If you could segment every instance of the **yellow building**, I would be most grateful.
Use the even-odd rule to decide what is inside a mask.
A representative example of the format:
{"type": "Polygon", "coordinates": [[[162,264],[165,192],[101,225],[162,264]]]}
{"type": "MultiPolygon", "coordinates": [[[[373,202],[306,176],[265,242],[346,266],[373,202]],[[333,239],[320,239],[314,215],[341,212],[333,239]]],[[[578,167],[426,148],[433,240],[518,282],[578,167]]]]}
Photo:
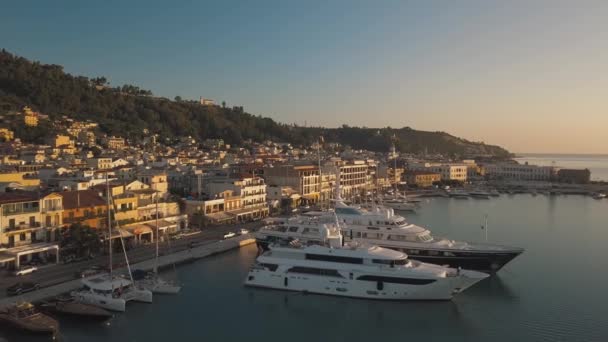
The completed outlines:
{"type": "Polygon", "coordinates": [[[62,147],[73,147],[74,144],[73,140],[71,140],[69,136],[65,135],[56,135],[53,140],[52,143],[53,147],[57,148],[62,147]]]}
{"type": "Polygon", "coordinates": [[[5,141],[12,141],[14,138],[14,132],[6,128],[0,128],[0,139],[2,139],[5,141]]]}
{"type": "Polygon", "coordinates": [[[32,111],[30,107],[27,106],[23,108],[24,120],[24,122],[26,126],[32,126],[34,127],[38,125],[39,118],[38,117],[38,113],[33,111],[32,111]]]}
{"type": "Polygon", "coordinates": [[[28,173],[24,172],[6,172],[4,173],[0,173],[0,183],[17,183],[24,187],[40,187],[40,179],[32,176],[28,173]]]}

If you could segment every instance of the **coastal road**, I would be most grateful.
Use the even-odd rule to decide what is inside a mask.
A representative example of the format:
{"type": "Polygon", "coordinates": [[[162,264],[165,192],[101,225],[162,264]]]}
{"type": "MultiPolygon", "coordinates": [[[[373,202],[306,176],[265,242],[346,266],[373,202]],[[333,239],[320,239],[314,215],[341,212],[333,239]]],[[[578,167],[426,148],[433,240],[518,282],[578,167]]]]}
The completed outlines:
{"type": "MultiPolygon", "coordinates": [[[[40,283],[42,287],[46,287],[67,281],[72,280],[76,278],[76,273],[88,267],[95,265],[108,266],[108,254],[101,255],[93,259],[69,264],[54,264],[41,267],[38,271],[28,275],[17,277],[6,271],[0,274],[0,298],[6,297],[6,288],[18,282],[23,281],[40,283]]],[[[246,229],[250,231],[255,231],[261,226],[261,222],[243,223],[245,224],[232,225],[214,226],[206,228],[197,234],[184,237],[180,239],[167,242],[162,242],[159,246],[159,253],[163,255],[185,250],[193,246],[199,246],[211,243],[223,239],[224,234],[231,231],[236,232],[240,229],[246,229]]],[[[130,249],[127,253],[131,264],[154,258],[155,256],[155,243],[141,245],[130,249]]],[[[114,267],[121,267],[125,265],[124,257],[122,252],[112,254],[114,267]]]]}

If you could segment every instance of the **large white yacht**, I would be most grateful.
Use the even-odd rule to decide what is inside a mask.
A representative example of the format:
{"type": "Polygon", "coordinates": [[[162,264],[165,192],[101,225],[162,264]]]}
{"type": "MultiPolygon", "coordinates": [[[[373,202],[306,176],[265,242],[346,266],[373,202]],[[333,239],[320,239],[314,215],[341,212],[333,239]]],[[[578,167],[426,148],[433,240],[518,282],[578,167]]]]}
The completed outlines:
{"type": "MultiPolygon", "coordinates": [[[[408,222],[403,216],[395,214],[393,209],[379,206],[367,210],[353,206],[349,206],[338,200],[333,211],[311,212],[303,214],[310,218],[315,218],[321,222],[335,221],[335,216],[339,220],[345,241],[357,241],[395,250],[409,254],[409,258],[431,263],[487,272],[495,272],[501,269],[504,265],[524,251],[520,248],[482,243],[474,243],[434,237],[428,229],[408,222]]],[[[291,222],[303,220],[300,218],[292,218],[275,221],[272,229],[262,228],[256,236],[259,245],[264,248],[268,243],[278,239],[289,239],[300,238],[299,232],[291,222]],[[284,230],[281,234],[274,233],[284,230]]],[[[309,235],[307,241],[313,238],[309,235]]]]}
{"type": "MultiPolygon", "coordinates": [[[[457,269],[410,260],[405,253],[379,247],[352,242],[348,245],[342,246],[342,236],[327,232],[323,234],[328,242],[327,245],[302,245],[296,239],[287,245],[281,246],[273,244],[263,254],[259,256],[249,272],[245,281],[245,285],[257,287],[351,297],[390,300],[448,300],[489,275],[481,272],[457,269]]],[[[318,229],[326,230],[327,226],[318,229]]]]}

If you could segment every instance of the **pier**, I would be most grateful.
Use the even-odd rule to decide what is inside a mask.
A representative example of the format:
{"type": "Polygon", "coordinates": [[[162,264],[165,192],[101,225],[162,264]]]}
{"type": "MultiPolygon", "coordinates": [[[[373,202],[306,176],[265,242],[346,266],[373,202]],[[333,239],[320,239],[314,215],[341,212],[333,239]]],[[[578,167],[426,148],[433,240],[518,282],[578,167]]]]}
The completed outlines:
{"type": "MultiPolygon", "coordinates": [[[[225,240],[221,240],[197,246],[170,254],[158,257],[158,266],[160,269],[170,267],[175,264],[191,262],[205,257],[224,252],[244,246],[255,243],[255,239],[249,234],[248,234],[225,240]]],[[[82,283],[80,278],[72,280],[14,297],[8,297],[0,299],[0,309],[16,302],[26,301],[31,302],[37,302],[72,291],[81,287],[82,283]]],[[[155,262],[154,258],[131,264],[131,270],[140,269],[148,271],[153,269],[155,262]]],[[[115,274],[128,274],[126,266],[115,270],[115,274]]]]}

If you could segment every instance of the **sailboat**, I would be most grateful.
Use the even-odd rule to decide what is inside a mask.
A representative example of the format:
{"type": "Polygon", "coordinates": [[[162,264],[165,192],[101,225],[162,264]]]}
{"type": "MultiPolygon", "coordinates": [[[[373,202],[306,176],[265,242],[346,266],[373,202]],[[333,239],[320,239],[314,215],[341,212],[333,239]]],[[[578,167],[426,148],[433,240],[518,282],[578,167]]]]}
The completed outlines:
{"type": "Polygon", "coordinates": [[[166,280],[161,278],[158,273],[159,244],[160,235],[159,234],[159,226],[158,203],[158,195],[156,201],[156,246],[155,263],[153,271],[147,274],[146,274],[144,278],[140,280],[140,284],[145,288],[150,291],[154,293],[161,294],[177,294],[181,290],[181,286],[171,281],[166,280]]]}
{"type": "MultiPolygon", "coordinates": [[[[128,279],[113,274],[112,249],[112,225],[110,199],[109,182],[106,173],[107,200],[108,222],[109,268],[109,272],[91,277],[82,279],[83,288],[72,292],[71,294],[75,302],[96,306],[104,309],[123,312],[126,311],[126,302],[131,301],[136,301],[152,303],[152,292],[146,289],[137,287],[132,277],[128,279]]],[[[122,233],[119,232],[124,255],[130,276],[130,267],[122,238],[122,233]]]]}

